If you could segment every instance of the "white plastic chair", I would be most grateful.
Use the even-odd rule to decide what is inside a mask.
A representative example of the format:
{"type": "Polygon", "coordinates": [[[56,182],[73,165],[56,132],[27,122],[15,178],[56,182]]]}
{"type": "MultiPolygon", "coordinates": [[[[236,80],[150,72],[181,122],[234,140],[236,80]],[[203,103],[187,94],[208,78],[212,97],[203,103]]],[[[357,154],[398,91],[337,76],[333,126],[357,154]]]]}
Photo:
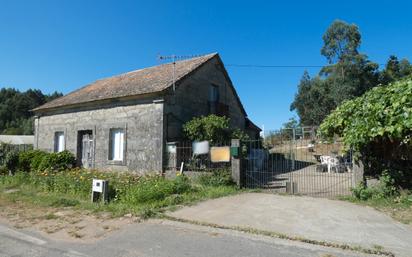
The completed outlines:
{"type": "Polygon", "coordinates": [[[328,160],[328,173],[331,173],[331,170],[334,169],[335,169],[335,172],[338,172],[339,160],[335,157],[330,157],[328,160]]]}
{"type": "Polygon", "coordinates": [[[322,155],[321,157],[320,155],[321,164],[326,164],[327,165],[328,164],[328,160],[332,157],[326,155],[322,155]]]}

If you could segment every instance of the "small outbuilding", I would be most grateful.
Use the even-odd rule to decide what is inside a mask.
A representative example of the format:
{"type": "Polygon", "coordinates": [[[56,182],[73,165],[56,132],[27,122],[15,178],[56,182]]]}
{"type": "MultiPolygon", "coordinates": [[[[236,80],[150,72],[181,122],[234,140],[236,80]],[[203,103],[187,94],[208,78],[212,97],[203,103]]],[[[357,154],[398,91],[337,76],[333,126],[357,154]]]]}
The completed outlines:
{"type": "Polygon", "coordinates": [[[32,146],[34,142],[34,136],[32,135],[0,135],[0,143],[8,144],[13,145],[30,145],[32,146]]]}

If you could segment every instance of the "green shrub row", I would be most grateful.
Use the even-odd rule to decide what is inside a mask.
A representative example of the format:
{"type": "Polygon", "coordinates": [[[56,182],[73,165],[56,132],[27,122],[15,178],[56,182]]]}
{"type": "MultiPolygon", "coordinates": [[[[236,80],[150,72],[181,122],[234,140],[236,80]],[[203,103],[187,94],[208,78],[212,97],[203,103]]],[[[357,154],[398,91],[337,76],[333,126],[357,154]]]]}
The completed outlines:
{"type": "Polygon", "coordinates": [[[25,172],[50,171],[59,171],[72,168],[75,166],[76,161],[74,155],[68,151],[64,151],[57,153],[48,153],[43,151],[37,150],[32,150],[28,151],[24,151],[20,152],[14,151],[7,152],[4,159],[4,166],[1,170],[5,169],[12,172],[21,171],[25,172]]]}
{"type": "Polygon", "coordinates": [[[85,200],[90,197],[92,181],[93,178],[104,179],[109,181],[109,192],[111,201],[136,205],[163,201],[167,198],[173,197],[196,190],[186,176],[178,176],[174,179],[166,179],[160,175],[156,175],[141,177],[128,173],[121,173],[99,172],[94,170],[72,169],[71,170],[34,172],[18,172],[13,176],[0,176],[0,184],[12,189],[21,185],[28,185],[37,189],[43,192],[50,192],[68,195],[77,196],[85,200]]]}

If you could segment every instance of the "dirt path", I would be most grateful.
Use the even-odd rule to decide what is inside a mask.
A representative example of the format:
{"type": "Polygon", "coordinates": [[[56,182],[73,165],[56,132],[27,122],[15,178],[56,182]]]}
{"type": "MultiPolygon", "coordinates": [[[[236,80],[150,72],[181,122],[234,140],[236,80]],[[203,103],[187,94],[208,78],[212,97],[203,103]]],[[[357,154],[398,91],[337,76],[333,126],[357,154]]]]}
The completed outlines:
{"type": "Polygon", "coordinates": [[[123,227],[133,223],[139,222],[139,219],[130,215],[118,218],[112,218],[111,213],[102,213],[96,214],[82,210],[77,210],[71,207],[57,208],[43,207],[33,206],[19,202],[0,201],[0,223],[8,224],[16,228],[40,231],[42,236],[55,240],[59,240],[71,242],[77,242],[90,243],[106,237],[111,233],[120,229],[123,227]]]}

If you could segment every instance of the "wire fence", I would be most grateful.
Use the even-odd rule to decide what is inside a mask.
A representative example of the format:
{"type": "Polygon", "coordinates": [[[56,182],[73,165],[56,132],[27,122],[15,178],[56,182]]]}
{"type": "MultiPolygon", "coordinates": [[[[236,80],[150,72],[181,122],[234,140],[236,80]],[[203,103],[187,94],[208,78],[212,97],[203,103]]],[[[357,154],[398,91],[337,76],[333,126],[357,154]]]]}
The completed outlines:
{"type": "Polygon", "coordinates": [[[180,142],[174,142],[168,143],[166,147],[165,158],[165,165],[164,169],[171,171],[177,171],[202,172],[206,172],[218,169],[226,168],[230,168],[230,161],[218,162],[213,161],[211,157],[211,150],[216,147],[230,147],[230,142],[216,143],[209,143],[210,150],[200,153],[202,154],[197,153],[195,149],[196,147],[194,142],[186,141],[180,142]]]}
{"type": "Polygon", "coordinates": [[[6,158],[8,153],[13,152],[17,152],[28,151],[33,149],[33,146],[31,145],[24,144],[18,145],[14,145],[10,144],[0,143],[0,166],[2,166],[5,164],[6,158]]]}
{"type": "Polygon", "coordinates": [[[351,188],[355,186],[359,177],[354,174],[358,172],[354,167],[352,155],[352,151],[345,151],[342,143],[337,139],[333,142],[325,142],[316,136],[316,127],[305,127],[301,128],[286,129],[273,132],[266,136],[264,140],[250,141],[244,142],[247,146],[245,178],[247,187],[256,188],[262,188],[282,193],[300,194],[305,195],[323,197],[335,197],[341,195],[347,195],[351,194],[351,188]]]}

